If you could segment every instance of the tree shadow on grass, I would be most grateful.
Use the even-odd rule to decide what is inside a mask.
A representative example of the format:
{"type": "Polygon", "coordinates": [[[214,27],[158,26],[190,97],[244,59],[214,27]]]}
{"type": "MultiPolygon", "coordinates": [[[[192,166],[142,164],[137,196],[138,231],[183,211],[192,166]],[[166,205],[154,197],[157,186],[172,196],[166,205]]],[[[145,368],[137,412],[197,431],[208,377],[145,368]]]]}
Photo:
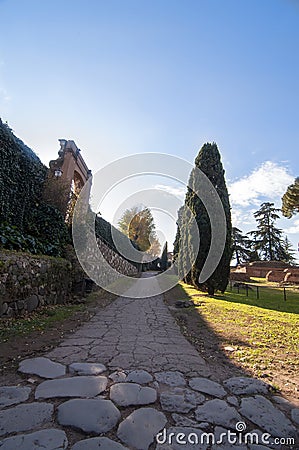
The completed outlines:
{"type": "MultiPolygon", "coordinates": [[[[266,382],[280,388],[283,395],[296,403],[296,383],[296,368],[291,374],[290,367],[281,368],[278,364],[275,368],[278,372],[273,373],[273,366],[268,370],[262,362],[266,338],[261,344],[247,340],[247,334],[238,336],[238,325],[236,316],[236,324],[234,325],[234,317],[229,317],[230,321],[233,325],[234,329],[232,334],[227,333],[225,321],[218,323],[218,328],[214,327],[213,321],[208,321],[203,313],[205,305],[209,299],[220,299],[229,302],[225,295],[217,295],[213,297],[198,293],[195,289],[190,296],[180,283],[175,288],[165,293],[165,299],[181,330],[185,336],[209,365],[213,378],[217,381],[222,381],[233,376],[254,377],[261,378],[266,382]],[[240,355],[242,351],[245,356],[249,354],[252,361],[257,354],[257,366],[253,369],[254,364],[250,360],[250,364],[245,364],[240,355]],[[176,302],[179,300],[183,300],[191,302],[195,305],[187,308],[176,308],[176,302]],[[219,328],[223,328],[224,332],[218,332],[219,328]]],[[[266,349],[272,358],[276,358],[271,348],[266,349]]],[[[249,320],[247,326],[250,330],[251,325],[249,320]]],[[[247,305],[251,305],[251,303],[243,302],[247,305]]],[[[217,314],[216,308],[214,313],[217,314]]]]}
{"type": "Polygon", "coordinates": [[[223,294],[216,295],[214,298],[230,302],[245,304],[258,307],[264,309],[295,314],[299,314],[299,291],[298,293],[290,289],[286,289],[285,298],[284,295],[283,289],[265,287],[258,287],[258,291],[256,286],[249,286],[248,290],[244,287],[234,288],[236,287],[228,287],[227,291],[223,294]]]}

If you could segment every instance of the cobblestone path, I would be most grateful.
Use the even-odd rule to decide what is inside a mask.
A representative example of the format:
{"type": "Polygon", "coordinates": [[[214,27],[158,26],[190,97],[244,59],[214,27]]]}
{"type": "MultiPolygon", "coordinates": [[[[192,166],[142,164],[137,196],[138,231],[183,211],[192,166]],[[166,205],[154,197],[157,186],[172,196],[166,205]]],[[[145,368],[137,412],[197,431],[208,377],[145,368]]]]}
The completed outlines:
{"type": "Polygon", "coordinates": [[[49,353],[49,357],[63,363],[70,363],[76,360],[94,362],[101,361],[112,369],[119,367],[126,369],[144,369],[152,371],[167,370],[179,370],[185,373],[190,372],[208,376],[208,369],[205,362],[191,344],[184,338],[163,300],[163,295],[153,297],[137,299],[125,298],[119,298],[103,311],[99,311],[89,322],[67,339],[58,347],[49,353]]]}
{"type": "Polygon", "coordinates": [[[201,450],[229,450],[298,449],[299,410],[282,398],[271,393],[271,386],[260,380],[244,377],[234,377],[219,383],[212,381],[208,366],[193,347],[181,334],[161,296],[140,299],[119,298],[105,309],[100,311],[89,321],[44,357],[23,360],[18,368],[23,380],[18,386],[0,386],[0,450],[55,450],[62,449],[85,450],[148,450],[201,450]]]}

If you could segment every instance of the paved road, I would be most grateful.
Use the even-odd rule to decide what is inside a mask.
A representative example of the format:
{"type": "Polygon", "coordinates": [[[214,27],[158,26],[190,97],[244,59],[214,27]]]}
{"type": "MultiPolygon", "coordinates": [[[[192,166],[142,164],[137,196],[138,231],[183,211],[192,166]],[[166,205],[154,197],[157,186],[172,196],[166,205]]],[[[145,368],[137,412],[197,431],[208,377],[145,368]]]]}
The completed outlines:
{"type": "MultiPolygon", "coordinates": [[[[187,374],[209,376],[208,369],[204,361],[195,349],[183,336],[163,300],[163,295],[158,296],[138,299],[134,298],[119,298],[104,310],[100,310],[91,320],[68,338],[63,341],[61,345],[48,354],[50,358],[63,363],[71,363],[75,360],[94,362],[101,361],[111,369],[119,367],[126,369],[143,369],[151,371],[168,370],[178,370],[187,374]]],[[[144,277],[152,276],[151,272],[143,273],[144,277]]],[[[152,282],[157,283],[153,276],[152,282]]]]}
{"type": "Polygon", "coordinates": [[[23,380],[16,386],[0,386],[0,450],[99,450],[182,450],[239,450],[298,449],[299,409],[280,397],[272,395],[270,386],[263,381],[251,378],[236,377],[217,383],[212,381],[206,364],[193,347],[181,334],[161,296],[140,299],[119,298],[106,308],[100,311],[89,321],[44,357],[25,360],[20,363],[19,369],[23,380]],[[243,439],[240,430],[259,437],[259,446],[243,439]],[[231,431],[238,432],[239,445],[233,445],[229,439],[231,431]],[[292,439],[292,444],[275,446],[275,437],[282,438],[282,444],[288,438],[292,439]],[[182,447],[182,435],[191,439],[182,447]]]}

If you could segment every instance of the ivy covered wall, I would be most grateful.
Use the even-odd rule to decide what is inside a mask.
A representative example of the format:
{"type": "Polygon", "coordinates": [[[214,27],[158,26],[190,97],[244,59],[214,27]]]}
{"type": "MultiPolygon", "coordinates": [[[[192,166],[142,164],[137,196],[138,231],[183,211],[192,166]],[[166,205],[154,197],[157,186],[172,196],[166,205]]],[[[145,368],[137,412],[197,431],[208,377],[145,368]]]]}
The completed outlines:
{"type": "Polygon", "coordinates": [[[23,250],[35,253],[59,256],[63,255],[63,247],[69,240],[69,234],[62,215],[57,209],[45,203],[42,199],[43,184],[46,178],[48,169],[39,159],[36,154],[19,139],[13,133],[7,125],[2,123],[0,118],[0,247],[17,250],[23,250]]]}
{"type": "MultiPolygon", "coordinates": [[[[65,251],[66,244],[71,243],[70,232],[60,211],[44,199],[48,196],[42,195],[44,186],[47,190],[47,176],[48,170],[35,153],[18,138],[14,135],[11,129],[0,120],[0,247],[11,250],[25,251],[35,254],[43,254],[51,256],[66,256],[65,251]]],[[[95,230],[97,236],[114,251],[119,254],[112,237],[112,225],[101,217],[96,217],[95,230]]],[[[119,234],[119,239],[129,239],[119,231],[114,228],[114,233],[119,234]]]]}
{"type": "MultiPolygon", "coordinates": [[[[111,224],[101,217],[96,217],[95,224],[95,232],[96,236],[102,240],[107,245],[116,253],[123,257],[116,245],[115,245],[113,237],[117,237],[118,243],[119,243],[125,240],[129,240],[129,238],[111,224]]],[[[133,262],[126,258],[123,258],[138,268],[139,264],[134,261],[133,262]]],[[[138,250],[139,250],[138,245],[131,240],[130,239],[130,244],[138,250]]]]}

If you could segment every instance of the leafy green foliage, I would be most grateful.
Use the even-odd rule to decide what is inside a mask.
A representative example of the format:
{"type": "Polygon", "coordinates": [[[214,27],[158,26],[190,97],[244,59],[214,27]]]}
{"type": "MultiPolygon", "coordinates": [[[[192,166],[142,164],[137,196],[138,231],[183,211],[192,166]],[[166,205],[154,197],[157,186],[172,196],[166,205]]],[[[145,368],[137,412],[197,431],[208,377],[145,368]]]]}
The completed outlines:
{"type": "Polygon", "coordinates": [[[0,120],[0,158],[1,162],[0,173],[0,246],[9,249],[28,251],[35,254],[40,253],[55,256],[62,256],[64,244],[70,241],[69,234],[62,215],[58,210],[45,203],[42,198],[43,184],[46,178],[48,170],[41,162],[35,153],[13,134],[9,127],[0,120]]]}
{"type": "Polygon", "coordinates": [[[285,217],[290,218],[296,213],[299,212],[299,177],[297,178],[296,178],[293,184],[292,184],[288,187],[286,192],[282,198],[282,212],[285,217]]]}
{"type": "MultiPolygon", "coordinates": [[[[10,250],[23,251],[28,252],[34,254],[43,254],[51,256],[63,256],[63,249],[61,246],[61,241],[58,242],[53,239],[51,243],[49,239],[39,240],[38,238],[31,235],[24,235],[16,226],[5,223],[0,223],[0,247],[10,250]]],[[[69,238],[68,234],[66,232],[66,243],[69,238]]]]}
{"type": "Polygon", "coordinates": [[[119,226],[119,230],[129,238],[129,239],[137,244],[141,251],[149,251],[151,247],[151,240],[157,240],[155,233],[155,226],[153,217],[151,212],[149,208],[141,206],[136,206],[129,209],[125,210],[118,224],[119,226]]]}

